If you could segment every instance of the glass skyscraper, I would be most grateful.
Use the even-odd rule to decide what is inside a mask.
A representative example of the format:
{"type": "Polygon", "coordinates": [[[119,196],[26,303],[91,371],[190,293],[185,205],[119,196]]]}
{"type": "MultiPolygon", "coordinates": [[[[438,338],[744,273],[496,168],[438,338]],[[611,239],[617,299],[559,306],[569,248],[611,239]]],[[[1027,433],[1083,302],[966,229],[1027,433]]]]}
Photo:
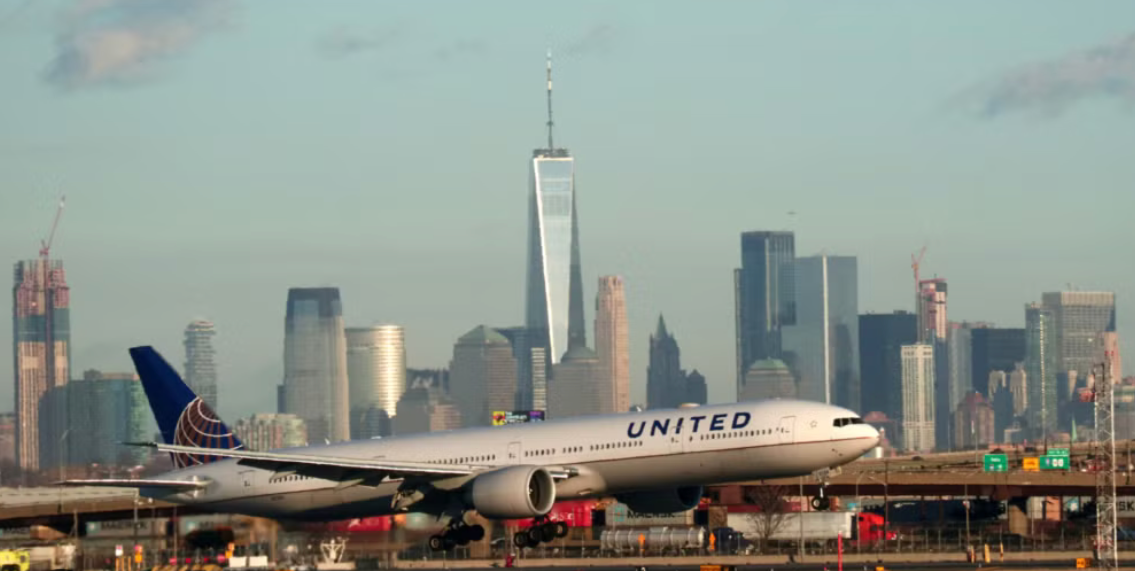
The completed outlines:
{"type": "Polygon", "coordinates": [[[742,267],[735,271],[735,284],[737,355],[737,393],[741,395],[746,371],[753,362],[766,359],[782,359],[782,327],[796,324],[794,233],[779,231],[755,231],[743,233],[741,237],[742,267]]]}
{"type": "Polygon", "coordinates": [[[349,440],[349,415],[345,333],[339,292],[338,288],[291,288],[288,294],[285,328],[284,372],[282,412],[296,415],[306,423],[310,442],[341,441],[349,440]]]}
{"type": "Polygon", "coordinates": [[[208,321],[198,320],[187,325],[184,336],[185,358],[185,381],[188,387],[196,393],[214,411],[218,411],[217,376],[215,353],[212,342],[215,332],[214,324],[208,321]]]}
{"type": "Polygon", "coordinates": [[[390,417],[395,416],[397,403],[406,388],[406,358],[403,327],[396,325],[378,325],[370,327],[346,328],[346,335],[350,406],[353,416],[355,411],[376,407],[382,409],[390,417]]]}
{"type": "Polygon", "coordinates": [[[791,367],[798,384],[797,396],[802,399],[835,404],[860,411],[858,320],[857,259],[853,256],[831,256],[821,255],[796,259],[795,280],[796,324],[783,328],[783,358],[791,367]]]}
{"type": "Polygon", "coordinates": [[[1025,373],[1028,408],[1026,412],[1029,425],[1037,439],[1056,432],[1058,416],[1057,399],[1058,395],[1057,384],[1059,346],[1056,313],[1052,308],[1033,303],[1026,306],[1025,345],[1025,373]]]}
{"type": "Polygon", "coordinates": [[[901,356],[902,346],[917,343],[917,314],[901,311],[888,314],[862,314],[859,319],[860,369],[862,384],[862,393],[865,397],[861,405],[863,413],[874,411],[883,412],[892,422],[902,417],[902,367],[901,356]]]}
{"type": "Polygon", "coordinates": [[[1042,305],[1052,310],[1058,346],[1057,353],[1057,372],[1076,371],[1078,378],[1086,378],[1091,372],[1092,368],[1101,364],[1104,359],[1103,333],[1116,331],[1116,315],[1115,294],[1111,292],[1074,292],[1045,292],[1042,297],[1042,305]]]}
{"type": "MultiPolygon", "coordinates": [[[[531,348],[545,348],[545,375],[570,348],[586,346],[586,335],[574,173],[575,169],[574,159],[567,149],[555,147],[552,136],[551,84],[551,63],[548,59],[548,146],[534,150],[530,165],[529,184],[529,223],[525,326],[529,330],[524,337],[526,345],[517,349],[527,359],[531,358],[531,348]]],[[[518,364],[520,374],[517,403],[527,409],[533,402],[533,379],[538,377],[529,363],[518,364]]]]}
{"type": "Polygon", "coordinates": [[[574,160],[565,149],[542,149],[535,151],[531,166],[530,181],[529,255],[526,324],[530,330],[546,337],[544,342],[553,363],[557,362],[573,343],[585,344],[582,285],[574,180],[574,160]]]}

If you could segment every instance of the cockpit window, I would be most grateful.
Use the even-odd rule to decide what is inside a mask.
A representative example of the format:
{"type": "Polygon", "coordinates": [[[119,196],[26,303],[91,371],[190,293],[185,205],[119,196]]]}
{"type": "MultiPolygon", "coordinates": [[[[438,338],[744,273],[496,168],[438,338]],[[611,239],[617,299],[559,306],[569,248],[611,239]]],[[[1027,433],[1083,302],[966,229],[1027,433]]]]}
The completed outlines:
{"type": "Polygon", "coordinates": [[[833,426],[837,427],[841,427],[850,425],[855,424],[863,424],[863,420],[858,417],[852,417],[850,418],[838,418],[833,421],[833,426]]]}

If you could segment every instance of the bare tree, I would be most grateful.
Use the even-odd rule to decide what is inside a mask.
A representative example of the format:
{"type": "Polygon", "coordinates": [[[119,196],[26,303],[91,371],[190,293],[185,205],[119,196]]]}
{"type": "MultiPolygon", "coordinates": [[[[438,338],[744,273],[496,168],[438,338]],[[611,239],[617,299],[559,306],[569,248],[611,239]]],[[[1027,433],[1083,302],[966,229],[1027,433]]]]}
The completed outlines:
{"type": "Polygon", "coordinates": [[[748,503],[757,507],[758,511],[750,514],[750,519],[760,540],[760,547],[762,553],[766,550],[769,539],[784,525],[787,514],[787,504],[784,499],[788,491],[784,486],[762,485],[745,488],[745,498],[748,503]]]}

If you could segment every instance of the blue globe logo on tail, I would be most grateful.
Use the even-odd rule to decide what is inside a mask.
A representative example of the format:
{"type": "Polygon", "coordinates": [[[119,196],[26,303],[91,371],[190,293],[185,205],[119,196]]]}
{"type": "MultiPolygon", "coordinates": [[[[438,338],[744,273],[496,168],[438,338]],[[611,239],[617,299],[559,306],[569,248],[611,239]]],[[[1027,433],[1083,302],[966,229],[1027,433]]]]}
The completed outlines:
{"type": "MultiPolygon", "coordinates": [[[[219,450],[232,450],[244,448],[242,443],[207,404],[196,395],[157,351],[148,346],[130,348],[130,354],[165,442],[169,444],[219,450]]],[[[174,463],[178,468],[214,462],[223,458],[205,454],[170,453],[174,463]]]]}

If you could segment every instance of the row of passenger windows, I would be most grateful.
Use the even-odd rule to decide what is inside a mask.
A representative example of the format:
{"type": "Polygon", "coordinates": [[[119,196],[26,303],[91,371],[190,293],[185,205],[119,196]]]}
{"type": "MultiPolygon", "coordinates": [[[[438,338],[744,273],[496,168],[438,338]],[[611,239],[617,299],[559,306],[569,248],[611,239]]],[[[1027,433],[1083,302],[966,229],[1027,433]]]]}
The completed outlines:
{"type": "Polygon", "coordinates": [[[834,420],[833,426],[840,427],[857,424],[863,424],[864,422],[862,418],[856,417],[850,418],[839,418],[834,420]]]}
{"type": "Polygon", "coordinates": [[[710,440],[731,438],[744,437],[751,437],[769,435],[775,432],[783,432],[784,430],[779,427],[775,429],[764,429],[726,432],[703,434],[699,436],[699,440],[710,440]]]}
{"type": "Polygon", "coordinates": [[[474,462],[481,462],[492,461],[496,459],[496,455],[482,455],[478,456],[462,457],[454,458],[433,460],[427,461],[427,463],[434,464],[448,464],[452,465],[459,464],[466,464],[474,462]]]}
{"type": "Polygon", "coordinates": [[[591,445],[590,450],[592,451],[623,448],[644,446],[644,441],[640,440],[635,441],[625,441],[610,443],[591,445]]]}
{"type": "Polygon", "coordinates": [[[311,479],[310,477],[294,474],[292,475],[282,476],[270,479],[270,483],[277,483],[284,482],[297,481],[311,479]]]}

